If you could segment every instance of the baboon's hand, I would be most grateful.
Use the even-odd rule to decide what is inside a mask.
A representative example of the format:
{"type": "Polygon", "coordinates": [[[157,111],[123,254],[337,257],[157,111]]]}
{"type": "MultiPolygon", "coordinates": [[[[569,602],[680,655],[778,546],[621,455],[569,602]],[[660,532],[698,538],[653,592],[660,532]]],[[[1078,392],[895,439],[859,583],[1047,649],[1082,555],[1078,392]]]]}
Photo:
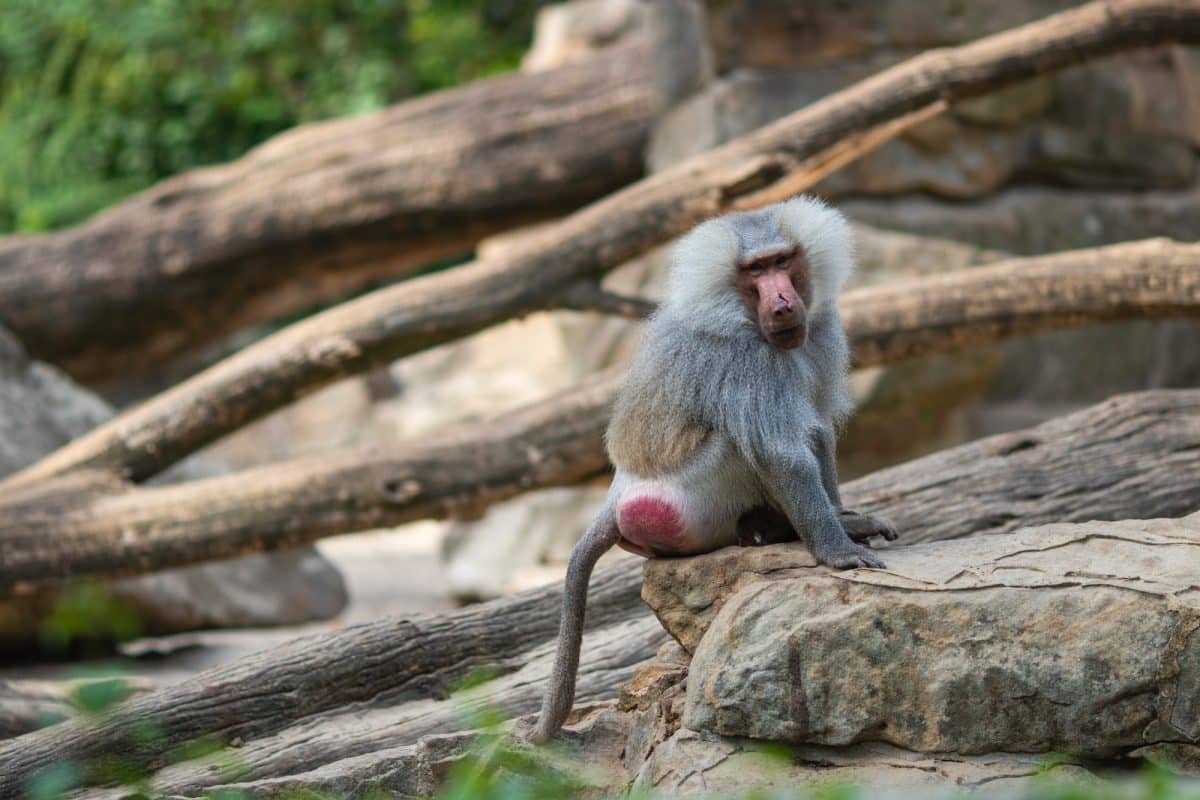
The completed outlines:
{"type": "Polygon", "coordinates": [[[886,569],[884,562],[869,549],[847,539],[843,542],[824,546],[813,546],[813,554],[819,563],[840,569],[867,568],[886,569]]]}
{"type": "Polygon", "coordinates": [[[898,533],[893,525],[885,518],[872,516],[848,509],[843,509],[840,514],[840,520],[844,530],[852,541],[863,543],[868,543],[870,539],[877,536],[892,542],[898,538],[898,533]]]}

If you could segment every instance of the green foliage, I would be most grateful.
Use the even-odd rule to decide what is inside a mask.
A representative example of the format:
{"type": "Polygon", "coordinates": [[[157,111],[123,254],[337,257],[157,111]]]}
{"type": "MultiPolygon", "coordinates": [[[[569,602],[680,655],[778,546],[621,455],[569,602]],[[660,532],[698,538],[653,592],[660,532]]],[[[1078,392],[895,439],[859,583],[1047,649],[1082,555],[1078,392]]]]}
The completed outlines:
{"type": "Polygon", "coordinates": [[[163,177],[194,166],[231,160],[276,132],[307,121],[374,110],[409,95],[443,87],[514,67],[529,39],[533,15],[542,0],[52,0],[6,0],[0,4],[0,230],[37,231],[71,224],[108,204],[163,177]]]}

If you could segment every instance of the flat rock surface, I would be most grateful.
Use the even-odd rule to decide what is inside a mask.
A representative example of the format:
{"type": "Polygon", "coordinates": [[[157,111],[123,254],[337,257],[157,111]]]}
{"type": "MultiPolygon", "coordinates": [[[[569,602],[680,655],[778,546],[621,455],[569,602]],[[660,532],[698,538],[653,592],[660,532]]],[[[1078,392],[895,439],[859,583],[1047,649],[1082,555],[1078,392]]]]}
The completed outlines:
{"type": "Polygon", "coordinates": [[[649,561],[642,594],[666,627],[692,655],[683,725],[726,735],[831,746],[878,740],[921,752],[1063,751],[1105,757],[1160,742],[1194,744],[1200,734],[1200,610],[1200,513],[1182,519],[1046,525],[1009,534],[888,549],[888,569],[835,572],[818,566],[800,544],[726,550],[694,558],[649,561]]]}
{"type": "MultiPolygon", "coordinates": [[[[1030,777],[1047,772],[1046,758],[1030,754],[993,754],[969,756],[936,756],[913,753],[882,743],[866,743],[844,748],[810,746],[783,747],[684,729],[657,747],[636,776],[635,787],[675,797],[722,797],[751,791],[786,793],[800,787],[812,788],[854,785],[867,798],[907,798],[962,797],[962,792],[986,786],[990,792],[1017,794],[1028,789],[1030,777]]],[[[1056,780],[1094,780],[1090,773],[1077,765],[1061,764],[1048,770],[1056,780]]]]}

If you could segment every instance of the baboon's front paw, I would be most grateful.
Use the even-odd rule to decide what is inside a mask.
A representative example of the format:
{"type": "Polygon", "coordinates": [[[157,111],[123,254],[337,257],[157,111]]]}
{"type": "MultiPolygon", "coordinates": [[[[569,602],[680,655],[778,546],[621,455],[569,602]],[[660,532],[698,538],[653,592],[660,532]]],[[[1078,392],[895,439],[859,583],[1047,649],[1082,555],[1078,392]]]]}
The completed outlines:
{"type": "Polygon", "coordinates": [[[898,537],[898,533],[894,526],[885,518],[865,514],[851,510],[842,510],[840,516],[841,523],[848,536],[855,542],[864,543],[877,536],[889,541],[895,541],[898,537]]]}
{"type": "Polygon", "coordinates": [[[885,569],[886,567],[883,561],[868,549],[862,546],[848,541],[845,547],[839,547],[814,552],[814,555],[820,563],[839,569],[868,568],[885,569]]]}

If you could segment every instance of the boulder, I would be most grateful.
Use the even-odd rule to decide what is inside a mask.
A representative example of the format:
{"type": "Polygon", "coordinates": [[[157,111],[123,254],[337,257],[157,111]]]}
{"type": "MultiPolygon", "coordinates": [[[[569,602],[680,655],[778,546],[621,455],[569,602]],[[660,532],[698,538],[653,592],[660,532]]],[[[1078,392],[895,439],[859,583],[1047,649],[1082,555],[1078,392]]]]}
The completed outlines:
{"type": "Polygon", "coordinates": [[[883,50],[901,54],[973,40],[1061,11],[1078,4],[1075,0],[1018,0],[1002,3],[965,4],[949,1],[918,3],[890,0],[868,3],[821,2],[800,4],[788,0],[709,0],[710,33],[719,66],[723,71],[738,65],[761,67],[811,67],[883,50]]]}
{"type": "MultiPolygon", "coordinates": [[[[339,572],[311,547],[293,551],[259,555],[157,573],[109,584],[112,601],[132,612],[142,633],[159,634],[218,627],[254,627],[297,623],[334,617],[346,605],[347,595],[339,572]]],[[[0,327],[0,476],[16,471],[109,418],[114,412],[104,401],[49,365],[30,360],[14,337],[0,327]]],[[[52,587],[11,595],[0,602],[0,641],[6,648],[23,648],[41,637],[44,623],[60,601],[60,592],[52,587]]],[[[213,467],[195,460],[189,468],[172,471],[175,478],[194,477],[213,467]]]]}
{"type": "Polygon", "coordinates": [[[857,221],[882,228],[970,243],[976,246],[1023,255],[1029,255],[1098,246],[1160,235],[1185,242],[1200,239],[1200,189],[1146,191],[1142,192],[1106,191],[1082,191],[1040,186],[1010,188],[968,204],[923,197],[907,197],[903,199],[847,198],[837,203],[842,210],[857,221]]]}
{"type": "Polygon", "coordinates": [[[1183,519],[1047,525],[1007,534],[886,549],[888,569],[836,572],[818,566],[802,544],[724,550],[695,558],[653,560],[646,564],[643,596],[667,629],[693,655],[688,676],[684,726],[728,736],[837,747],[870,740],[925,753],[1064,752],[1090,757],[1112,757],[1162,743],[1195,754],[1200,726],[1200,516],[1199,512],[1183,519]]]}

